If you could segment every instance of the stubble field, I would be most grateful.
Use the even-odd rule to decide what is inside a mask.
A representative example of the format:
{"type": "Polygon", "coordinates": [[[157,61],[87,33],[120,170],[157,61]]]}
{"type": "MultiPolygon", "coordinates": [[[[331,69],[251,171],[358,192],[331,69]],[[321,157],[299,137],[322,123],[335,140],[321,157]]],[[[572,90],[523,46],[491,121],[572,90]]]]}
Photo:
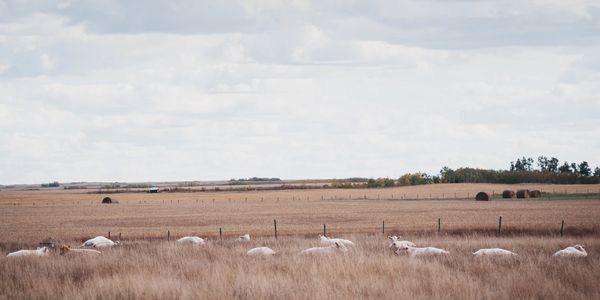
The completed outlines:
{"type": "MultiPolygon", "coordinates": [[[[51,237],[73,246],[79,245],[82,240],[111,231],[113,238],[121,232],[123,245],[94,257],[57,256],[15,259],[0,258],[0,298],[129,298],[203,298],[207,299],[230,298],[394,298],[398,297],[464,299],[500,298],[597,299],[600,293],[596,280],[600,275],[600,202],[593,197],[576,200],[501,200],[486,202],[446,199],[457,192],[459,198],[482,190],[499,192],[507,187],[496,185],[435,185],[437,186],[368,190],[296,190],[292,191],[146,194],[111,194],[121,203],[112,205],[98,204],[104,195],[57,191],[0,192],[0,254],[24,248],[34,248],[41,239],[51,237]],[[394,256],[387,247],[387,234],[401,234],[418,245],[445,248],[451,252],[450,257],[421,259],[394,256]],[[327,224],[328,235],[352,238],[358,245],[346,254],[321,257],[297,255],[302,249],[318,245],[317,235],[323,231],[323,224],[327,224]],[[474,259],[470,253],[483,247],[502,247],[516,252],[520,255],[513,259],[474,259]],[[556,259],[551,256],[552,252],[577,243],[584,243],[590,255],[582,259],[556,259]],[[186,235],[197,235],[208,238],[208,246],[196,248],[175,246],[172,239],[186,235]],[[248,259],[244,254],[250,247],[269,246],[279,253],[276,257],[248,259]],[[243,244],[232,241],[237,235],[249,233],[254,237],[251,242],[243,244]],[[417,194],[445,200],[404,200],[400,198],[416,198],[417,194]],[[273,237],[273,219],[278,223],[278,240],[273,237]],[[559,236],[561,220],[565,220],[564,237],[559,236]],[[499,216],[503,216],[501,232],[497,233],[499,216]],[[219,240],[219,228],[223,228],[223,240],[219,240]],[[441,218],[441,233],[436,232],[441,218]],[[167,230],[171,236],[171,242],[167,242],[167,230]],[[385,234],[381,231],[385,220],[385,234]]],[[[599,186],[541,186],[544,190],[576,191],[597,190],[599,186]]],[[[541,187],[507,186],[512,189],[541,187]]]]}

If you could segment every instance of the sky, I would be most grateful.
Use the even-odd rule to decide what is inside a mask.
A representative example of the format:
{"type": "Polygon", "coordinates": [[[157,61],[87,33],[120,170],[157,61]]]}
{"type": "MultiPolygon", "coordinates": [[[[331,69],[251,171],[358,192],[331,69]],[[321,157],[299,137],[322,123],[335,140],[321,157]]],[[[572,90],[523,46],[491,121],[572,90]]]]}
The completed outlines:
{"type": "Polygon", "coordinates": [[[588,161],[592,167],[600,165],[600,1],[572,0],[463,1],[349,0],[145,1],[22,1],[0,0],[0,184],[89,181],[152,181],[217,180],[257,176],[289,179],[365,177],[397,177],[410,171],[437,174],[443,166],[505,169],[519,157],[553,156],[571,162],[588,161]]]}

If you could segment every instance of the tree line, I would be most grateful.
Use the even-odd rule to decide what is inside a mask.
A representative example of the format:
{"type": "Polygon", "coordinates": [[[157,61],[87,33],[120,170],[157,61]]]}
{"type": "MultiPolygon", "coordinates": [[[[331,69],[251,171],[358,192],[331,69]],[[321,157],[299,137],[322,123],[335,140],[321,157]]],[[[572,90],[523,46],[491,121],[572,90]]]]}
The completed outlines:
{"type": "Polygon", "coordinates": [[[556,157],[539,156],[536,161],[530,157],[523,157],[510,162],[509,168],[505,170],[484,169],[464,167],[453,169],[446,166],[441,169],[439,174],[431,175],[421,172],[404,174],[397,179],[385,178],[371,178],[360,181],[345,179],[332,181],[332,188],[372,188],[415,185],[442,183],[495,183],[504,184],[527,183],[570,184],[600,184],[600,167],[593,168],[585,161],[578,163],[564,161],[561,165],[556,157]]]}

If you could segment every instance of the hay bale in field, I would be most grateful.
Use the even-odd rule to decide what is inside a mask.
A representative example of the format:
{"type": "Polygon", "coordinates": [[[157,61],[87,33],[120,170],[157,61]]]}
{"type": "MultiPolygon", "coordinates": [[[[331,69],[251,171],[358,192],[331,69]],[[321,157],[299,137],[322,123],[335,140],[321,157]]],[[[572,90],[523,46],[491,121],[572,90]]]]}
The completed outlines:
{"type": "Polygon", "coordinates": [[[524,189],[522,190],[518,190],[517,193],[517,198],[529,198],[530,196],[530,191],[528,189],[524,189]]]}
{"type": "Polygon", "coordinates": [[[515,192],[511,190],[505,190],[504,192],[503,190],[502,197],[505,198],[514,198],[515,196],[515,192]]]}
{"type": "Polygon", "coordinates": [[[475,198],[478,201],[489,201],[490,199],[490,195],[488,193],[484,192],[478,192],[475,198]]]}
{"type": "Polygon", "coordinates": [[[115,204],[119,202],[115,200],[114,200],[109,197],[105,197],[104,199],[103,197],[102,204],[115,204]]]}
{"type": "Polygon", "coordinates": [[[533,198],[538,198],[542,196],[542,194],[540,190],[534,190],[530,191],[530,197],[533,198]]]}

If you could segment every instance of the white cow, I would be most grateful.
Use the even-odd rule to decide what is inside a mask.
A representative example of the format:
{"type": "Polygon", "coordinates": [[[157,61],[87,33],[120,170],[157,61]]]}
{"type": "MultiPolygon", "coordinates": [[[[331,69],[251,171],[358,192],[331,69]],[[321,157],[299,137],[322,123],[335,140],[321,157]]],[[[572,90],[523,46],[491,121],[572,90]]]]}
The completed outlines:
{"type": "Polygon", "coordinates": [[[300,254],[329,254],[339,252],[346,252],[348,251],[345,245],[341,243],[337,242],[334,243],[334,244],[327,247],[315,247],[307,249],[301,251],[300,254]]]}
{"type": "Polygon", "coordinates": [[[436,256],[439,255],[447,255],[450,253],[449,252],[443,249],[441,249],[433,247],[428,247],[420,248],[409,246],[402,246],[395,254],[400,255],[406,253],[410,257],[436,256]]]}
{"type": "Polygon", "coordinates": [[[405,246],[409,246],[416,247],[416,246],[417,245],[412,242],[405,240],[401,240],[401,237],[395,236],[388,236],[388,239],[390,239],[392,243],[389,246],[389,247],[394,253],[399,254],[397,253],[396,253],[399,249],[405,246]]]}
{"type": "Polygon", "coordinates": [[[14,257],[33,256],[44,256],[48,255],[48,251],[49,251],[47,247],[40,247],[42,248],[37,248],[37,250],[21,250],[14,252],[8,254],[7,257],[14,257]]]}
{"type": "Polygon", "coordinates": [[[473,255],[478,256],[513,256],[517,255],[517,254],[508,250],[503,249],[499,248],[488,248],[484,249],[480,249],[477,251],[473,253],[473,255]]]}
{"type": "Polygon", "coordinates": [[[254,256],[266,256],[273,255],[276,253],[271,248],[267,247],[259,247],[251,249],[247,252],[247,255],[254,256]]]}
{"type": "Polygon", "coordinates": [[[556,252],[553,256],[560,257],[586,257],[587,253],[583,245],[577,244],[577,245],[570,247],[568,247],[562,250],[556,252]]]}
{"type": "Polygon", "coordinates": [[[204,245],[206,244],[205,240],[199,237],[195,236],[185,236],[187,237],[183,237],[177,240],[177,243],[183,244],[200,245],[204,245]]]}
{"type": "Polygon", "coordinates": [[[96,237],[88,240],[83,243],[80,247],[98,248],[102,248],[111,247],[117,245],[121,244],[120,243],[119,241],[115,242],[103,236],[98,236],[96,237]]]}
{"type": "Polygon", "coordinates": [[[69,253],[88,254],[101,254],[101,252],[96,250],[90,249],[73,249],[68,245],[61,245],[59,249],[60,251],[60,255],[65,255],[69,253]]]}
{"type": "Polygon", "coordinates": [[[334,238],[329,238],[325,236],[319,235],[320,243],[324,245],[332,245],[336,243],[336,242],[344,245],[345,246],[354,246],[354,243],[351,241],[346,239],[334,238]]]}
{"type": "Polygon", "coordinates": [[[237,240],[240,241],[250,241],[250,239],[251,239],[249,234],[245,234],[241,236],[239,236],[237,240]]]}

